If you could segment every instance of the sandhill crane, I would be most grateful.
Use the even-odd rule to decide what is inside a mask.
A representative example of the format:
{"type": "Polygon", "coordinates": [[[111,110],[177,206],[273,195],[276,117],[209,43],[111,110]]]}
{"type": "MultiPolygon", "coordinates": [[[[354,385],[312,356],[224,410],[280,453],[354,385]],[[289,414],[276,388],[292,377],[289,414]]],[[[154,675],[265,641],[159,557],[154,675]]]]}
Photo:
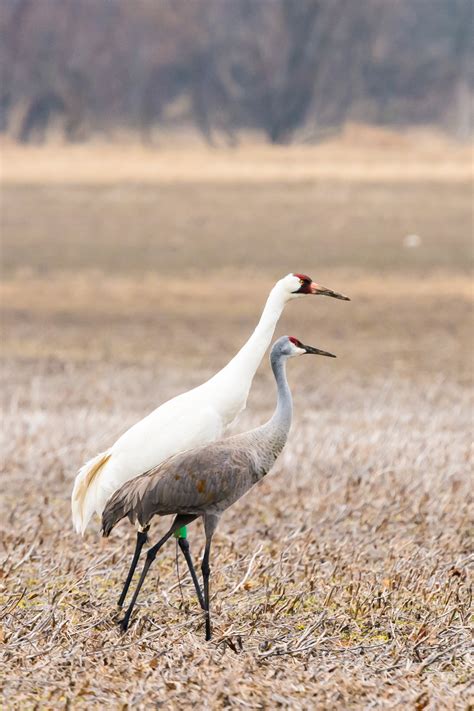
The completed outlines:
{"type": "Polygon", "coordinates": [[[203,516],[206,540],[202,566],[204,589],[204,606],[206,617],[206,641],[211,638],[209,602],[209,560],[211,541],[221,515],[269,472],[286,442],[292,419],[292,399],[286,376],[286,359],[307,353],[335,357],[330,353],[302,344],[297,338],[284,336],[276,341],[270,355],[271,366],[277,385],[278,396],[276,409],[268,422],[254,430],[227,438],[174,456],[140,476],[124,484],[107,503],[102,516],[102,534],[107,537],[115,525],[127,515],[131,523],[137,523],[143,528],[148,526],[153,516],[175,514],[175,518],[170,528],[157,544],[148,550],[143,570],[133,597],[121,624],[123,631],[127,629],[130,616],[147,573],[160,548],[175,531],[203,516]]]}
{"type": "MultiPolygon", "coordinates": [[[[71,501],[73,522],[77,532],[84,532],[94,511],[100,516],[107,500],[122,484],[157,465],[169,456],[218,439],[245,407],[250,387],[257,368],[272,338],[276,324],[287,302],[308,295],[325,295],[349,301],[348,297],[313,282],[311,278],[303,274],[289,274],[276,283],[269,295],[259,322],[252,335],[232,360],[207,382],[164,403],[124,433],[111,448],[99,454],[84,465],[76,476],[71,501]]],[[[123,603],[143,546],[147,539],[147,530],[138,530],[134,556],[118,604],[123,603]]],[[[184,555],[197,591],[198,587],[184,530],[177,541],[184,555]]]]}

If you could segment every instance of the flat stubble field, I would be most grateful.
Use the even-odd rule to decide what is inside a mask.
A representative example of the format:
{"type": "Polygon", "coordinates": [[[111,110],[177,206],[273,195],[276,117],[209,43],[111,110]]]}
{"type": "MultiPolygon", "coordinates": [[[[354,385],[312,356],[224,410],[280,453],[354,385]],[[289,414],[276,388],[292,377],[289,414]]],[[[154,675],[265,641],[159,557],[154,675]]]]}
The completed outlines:
{"type": "MultiPolygon", "coordinates": [[[[108,163],[97,161],[97,149],[54,149],[36,154],[40,165],[57,165],[40,182],[38,164],[19,151],[14,170],[6,160],[2,210],[4,275],[2,539],[5,551],[0,582],[1,681],[5,708],[148,708],[160,701],[167,708],[403,708],[466,708],[469,696],[469,630],[471,607],[472,504],[470,498],[472,299],[469,266],[472,219],[465,153],[431,144],[416,154],[403,143],[365,152],[345,146],[319,149],[226,153],[201,151],[190,157],[157,154],[140,168],[137,160],[115,179],[108,163]],[[288,305],[277,330],[338,354],[338,360],[302,359],[289,365],[296,417],[286,449],[272,474],[223,518],[211,560],[215,638],[209,645],[203,642],[203,621],[182,564],[177,586],[174,544],[164,549],[145,585],[134,623],[126,637],[117,634],[115,603],[133,545],[133,531],[123,523],[106,542],[91,530],[82,541],[71,532],[69,494],[76,469],[87,457],[109,445],[123,430],[163,400],[202,381],[230,358],[253,328],[273,281],[290,270],[306,271],[326,285],[350,294],[350,304],[316,297],[288,305]],[[415,233],[422,239],[419,248],[403,247],[404,236],[415,233]],[[149,175],[153,160],[161,169],[149,175]]],[[[261,422],[272,412],[275,389],[266,360],[257,374],[247,410],[233,429],[238,432],[261,422]]],[[[201,524],[190,528],[190,540],[196,559],[202,551],[201,524]]],[[[167,522],[153,524],[154,540],[167,522]]]]}

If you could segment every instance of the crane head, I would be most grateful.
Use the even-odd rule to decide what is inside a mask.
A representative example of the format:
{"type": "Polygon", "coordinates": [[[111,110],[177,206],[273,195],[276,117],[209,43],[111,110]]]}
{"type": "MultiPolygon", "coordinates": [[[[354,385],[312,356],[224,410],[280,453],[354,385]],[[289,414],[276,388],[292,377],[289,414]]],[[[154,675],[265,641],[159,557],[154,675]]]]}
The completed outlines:
{"type": "Polygon", "coordinates": [[[289,292],[288,298],[293,298],[308,295],[324,295],[343,300],[349,301],[351,299],[343,294],[336,292],[313,281],[310,277],[305,274],[299,273],[294,273],[289,275],[282,280],[287,287],[289,292]]]}
{"type": "Polygon", "coordinates": [[[291,336],[287,338],[293,348],[293,351],[290,356],[295,356],[307,354],[315,354],[335,358],[336,356],[329,352],[310,346],[304,344],[296,338],[291,336]]]}
{"type": "Polygon", "coordinates": [[[315,354],[335,358],[334,354],[304,344],[296,338],[292,336],[283,336],[274,343],[271,353],[271,358],[275,357],[283,357],[288,358],[306,354],[315,354]]]}

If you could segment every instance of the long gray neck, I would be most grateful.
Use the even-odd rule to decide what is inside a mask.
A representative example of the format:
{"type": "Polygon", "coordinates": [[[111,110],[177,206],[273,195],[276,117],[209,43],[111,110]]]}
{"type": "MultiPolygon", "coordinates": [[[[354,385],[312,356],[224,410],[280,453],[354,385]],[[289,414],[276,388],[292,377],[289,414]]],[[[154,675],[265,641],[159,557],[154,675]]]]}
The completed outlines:
{"type": "Polygon", "coordinates": [[[290,429],[292,418],[292,398],[286,375],[286,358],[279,354],[271,354],[271,365],[277,385],[277,391],[278,395],[276,408],[272,417],[265,426],[267,433],[272,437],[282,441],[281,447],[283,447],[290,429]]]}

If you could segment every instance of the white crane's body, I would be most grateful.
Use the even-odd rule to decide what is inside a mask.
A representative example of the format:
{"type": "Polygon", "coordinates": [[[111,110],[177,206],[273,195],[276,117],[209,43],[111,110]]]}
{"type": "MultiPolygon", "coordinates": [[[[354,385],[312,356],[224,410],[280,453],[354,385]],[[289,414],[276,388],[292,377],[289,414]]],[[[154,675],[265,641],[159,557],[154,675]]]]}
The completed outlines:
{"type": "Polygon", "coordinates": [[[213,441],[219,438],[245,407],[253,378],[273,335],[276,324],[287,301],[308,294],[325,294],[339,298],[348,298],[314,284],[307,276],[290,274],[276,283],[269,296],[257,327],[247,342],[232,360],[219,372],[203,384],[164,403],[124,433],[111,448],[91,459],[79,471],[75,480],[71,502],[73,523],[77,532],[83,533],[94,513],[101,515],[107,501],[114,492],[127,481],[158,465],[170,456],[213,441]]]}

